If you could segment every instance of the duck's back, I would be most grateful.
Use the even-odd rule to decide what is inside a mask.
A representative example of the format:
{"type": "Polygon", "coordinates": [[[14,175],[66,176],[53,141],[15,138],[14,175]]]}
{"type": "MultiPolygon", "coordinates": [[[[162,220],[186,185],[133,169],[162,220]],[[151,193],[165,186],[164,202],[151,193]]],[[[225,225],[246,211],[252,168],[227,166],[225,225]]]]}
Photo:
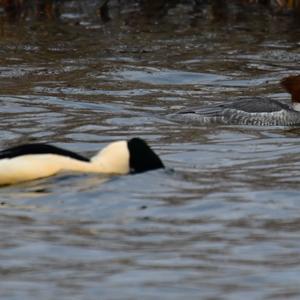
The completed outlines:
{"type": "Polygon", "coordinates": [[[76,153],[50,145],[46,144],[37,143],[33,143],[31,144],[25,144],[23,145],[10,148],[0,151],[0,159],[12,158],[24,155],[46,154],[54,154],[72,158],[75,159],[83,161],[88,161],[90,160],[76,153]]]}

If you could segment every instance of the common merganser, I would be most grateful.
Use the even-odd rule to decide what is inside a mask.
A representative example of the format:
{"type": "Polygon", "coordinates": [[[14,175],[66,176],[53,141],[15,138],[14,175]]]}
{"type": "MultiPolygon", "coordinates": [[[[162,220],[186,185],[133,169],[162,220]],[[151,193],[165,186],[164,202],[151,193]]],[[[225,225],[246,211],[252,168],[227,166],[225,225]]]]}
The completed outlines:
{"type": "Polygon", "coordinates": [[[50,145],[46,144],[27,144],[7,149],[0,152],[0,185],[7,185],[47,177],[62,172],[82,172],[93,173],[118,174],[139,173],[164,167],[163,163],[156,153],[149,147],[145,141],[139,138],[134,138],[128,141],[122,141],[112,142],[90,159],[73,152],[50,145]]]}
{"type": "Polygon", "coordinates": [[[204,125],[211,124],[238,125],[272,126],[287,126],[300,125],[300,75],[290,76],[281,80],[281,84],[292,97],[292,104],[285,104],[276,100],[262,98],[254,99],[246,99],[239,101],[207,106],[193,109],[185,109],[169,115],[174,120],[186,121],[204,125]]]}

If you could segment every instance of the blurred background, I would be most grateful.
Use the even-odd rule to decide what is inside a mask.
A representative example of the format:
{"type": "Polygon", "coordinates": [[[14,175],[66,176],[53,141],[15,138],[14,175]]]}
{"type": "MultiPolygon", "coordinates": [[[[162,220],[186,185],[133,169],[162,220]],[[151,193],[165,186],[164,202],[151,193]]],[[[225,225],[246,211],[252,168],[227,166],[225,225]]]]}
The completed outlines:
{"type": "Polygon", "coordinates": [[[111,19],[110,14],[115,18],[114,10],[118,10],[119,13],[134,9],[135,12],[159,18],[167,14],[169,10],[179,5],[190,6],[190,10],[203,12],[202,17],[212,17],[216,18],[225,17],[225,14],[235,11],[237,5],[250,13],[252,9],[256,8],[268,10],[277,13],[282,13],[299,14],[300,10],[300,2],[297,0],[241,0],[231,1],[209,0],[153,0],[132,0],[126,1],[118,0],[86,0],[81,1],[59,0],[1,0],[0,5],[2,9],[2,14],[8,19],[12,21],[31,18],[48,19],[59,18],[64,12],[66,8],[72,6],[82,13],[88,13],[91,18],[98,16],[103,22],[107,22],[111,19]]]}

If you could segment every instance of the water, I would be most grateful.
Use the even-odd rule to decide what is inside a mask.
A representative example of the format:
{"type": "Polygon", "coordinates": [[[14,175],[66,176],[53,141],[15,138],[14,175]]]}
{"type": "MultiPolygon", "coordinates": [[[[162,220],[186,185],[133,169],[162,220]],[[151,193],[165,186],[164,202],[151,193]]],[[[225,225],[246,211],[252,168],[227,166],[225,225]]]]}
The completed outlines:
{"type": "Polygon", "coordinates": [[[275,19],[262,15],[237,21],[216,22],[185,13],[179,15],[175,8],[160,23],[142,19],[132,25],[126,14],[106,25],[90,22],[61,24],[45,23],[14,25],[5,23],[2,33],[0,53],[0,116],[1,148],[31,141],[49,142],[89,156],[111,141],[138,136],[147,140],[164,161],[168,169],[133,176],[109,177],[98,175],[63,175],[0,189],[0,297],[4,299],[184,299],[300,299],[300,262],[298,256],[300,245],[300,179],[299,128],[199,127],[168,121],[164,115],[185,107],[256,96],[268,97],[286,101],[289,96],[277,85],[281,77],[300,72],[299,53],[300,31],[289,18],[275,19]]]}

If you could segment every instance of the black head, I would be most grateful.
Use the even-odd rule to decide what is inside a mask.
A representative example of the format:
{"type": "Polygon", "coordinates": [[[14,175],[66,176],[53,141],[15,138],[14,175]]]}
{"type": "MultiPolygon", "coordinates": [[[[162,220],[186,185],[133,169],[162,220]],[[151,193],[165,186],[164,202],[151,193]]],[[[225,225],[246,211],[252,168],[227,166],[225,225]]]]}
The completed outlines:
{"type": "Polygon", "coordinates": [[[164,166],[161,160],[158,156],[148,145],[145,141],[139,138],[134,138],[130,140],[127,142],[130,156],[129,162],[130,166],[130,172],[133,173],[139,173],[151,170],[162,168],[164,168],[164,166]]]}

